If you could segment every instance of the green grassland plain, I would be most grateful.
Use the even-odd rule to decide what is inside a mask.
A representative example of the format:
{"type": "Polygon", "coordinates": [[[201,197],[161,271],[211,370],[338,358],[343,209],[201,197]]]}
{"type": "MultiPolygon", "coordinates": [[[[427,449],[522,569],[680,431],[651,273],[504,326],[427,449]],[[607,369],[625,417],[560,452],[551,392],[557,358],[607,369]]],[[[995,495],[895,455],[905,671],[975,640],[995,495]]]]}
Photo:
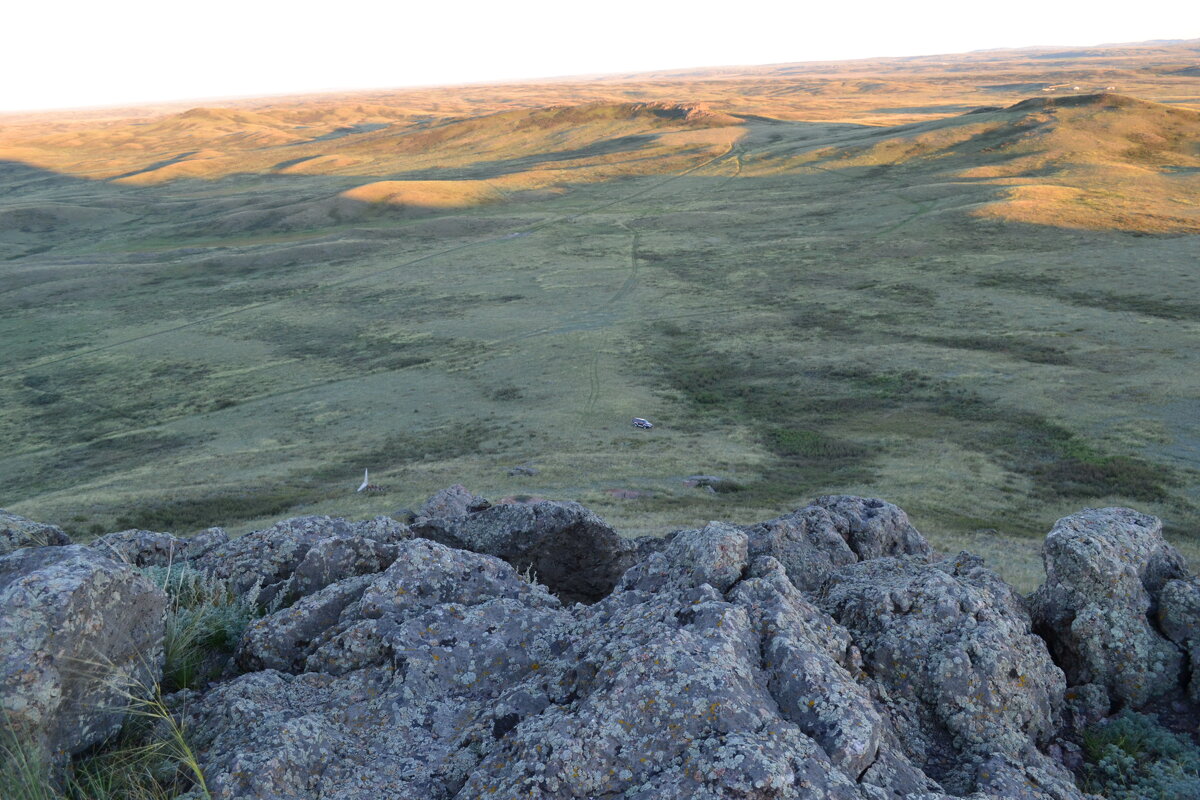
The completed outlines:
{"type": "MultiPolygon", "coordinates": [[[[978,176],[985,140],[1026,112],[918,113],[900,90],[902,127],[879,125],[886,94],[872,97],[867,121],[800,120],[730,91],[727,110],[744,116],[701,124],[676,143],[672,124],[626,124],[624,107],[602,113],[620,122],[582,142],[564,134],[553,152],[505,144],[486,158],[312,174],[250,171],[133,184],[8,157],[0,179],[0,506],[64,526],[80,538],[131,526],[188,533],[213,524],[243,532],[286,514],[321,513],[363,517],[411,508],[450,482],[494,498],[524,495],[583,501],[627,535],[656,534],[718,518],[744,523],[775,516],[826,492],[879,496],[901,505],[939,549],[972,549],[1026,591],[1041,579],[1037,549],[1054,519],[1084,506],[1127,504],[1163,517],[1173,543],[1200,558],[1200,246],[1191,225],[1200,127],[1185,117],[1128,140],[1145,147],[1179,127],[1182,143],[1081,164],[1058,155],[1023,172],[978,176]],[[431,179],[495,183],[498,198],[478,203],[362,203],[345,194],[373,180],[410,181],[406,192],[431,179]],[[1129,225],[1088,225],[1110,211],[1103,194],[1123,191],[1106,176],[1136,156],[1149,182],[1129,225]],[[1061,225],[990,213],[1019,180],[1054,186],[1044,208],[1070,217],[1061,225]],[[727,479],[716,494],[683,484],[695,472],[727,479]],[[984,124],[985,131],[948,135],[945,120],[984,124]],[[386,492],[355,494],[364,467],[386,492]],[[553,161],[555,180],[527,177],[553,161]],[[649,432],[630,427],[633,415],[656,422],[649,432]],[[537,475],[509,475],[517,464],[534,466],[537,475]]],[[[382,136],[375,124],[325,139],[350,153],[356,136],[382,136]]],[[[1069,132],[1109,111],[1089,106],[1054,129],[1069,132]]],[[[1180,109],[1200,81],[1169,83],[1180,109]]],[[[689,102],[687,79],[656,90],[689,102]]],[[[553,135],[576,126],[536,118],[534,126],[553,135]]],[[[920,109],[952,105],[927,86],[920,109]]],[[[1159,104],[1116,111],[1160,116],[1159,104]]],[[[1014,102],[1033,93],[1023,84],[1002,99],[1014,102]]]]}

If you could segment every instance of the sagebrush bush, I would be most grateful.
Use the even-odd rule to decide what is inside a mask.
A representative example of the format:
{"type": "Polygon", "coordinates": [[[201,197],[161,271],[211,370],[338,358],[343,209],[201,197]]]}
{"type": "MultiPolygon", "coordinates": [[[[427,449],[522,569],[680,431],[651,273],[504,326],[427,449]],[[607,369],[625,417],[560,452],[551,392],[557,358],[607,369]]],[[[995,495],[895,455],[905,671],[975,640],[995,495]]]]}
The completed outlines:
{"type": "Polygon", "coordinates": [[[1186,798],[1200,798],[1200,749],[1186,736],[1175,734],[1158,724],[1156,717],[1134,712],[1126,712],[1115,718],[1089,728],[1083,736],[1083,749],[1087,762],[1084,769],[1083,788],[1112,800],[1182,800],[1186,798]]]}

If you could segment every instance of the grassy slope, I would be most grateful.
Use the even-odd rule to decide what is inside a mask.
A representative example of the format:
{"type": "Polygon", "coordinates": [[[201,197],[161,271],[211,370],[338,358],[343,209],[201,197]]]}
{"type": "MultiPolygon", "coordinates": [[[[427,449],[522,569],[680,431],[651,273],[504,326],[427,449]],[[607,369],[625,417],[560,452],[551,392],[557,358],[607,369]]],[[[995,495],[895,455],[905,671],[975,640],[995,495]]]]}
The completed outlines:
{"type": "MultiPolygon", "coordinates": [[[[628,533],[657,532],[718,517],[751,522],[826,492],[868,493],[897,501],[940,546],[980,551],[1023,587],[1037,582],[1036,545],[1055,517],[1084,505],[1128,503],[1165,517],[1175,540],[1196,556],[1200,414],[1195,342],[1200,311],[1194,235],[1143,235],[990,212],[1012,206],[1013,181],[1097,191],[1097,179],[1079,164],[1123,168],[1124,148],[1034,171],[1019,160],[1095,133],[1071,117],[1014,159],[980,152],[996,127],[1054,115],[1044,109],[969,115],[892,131],[843,122],[732,121],[718,111],[832,114],[830,102],[863,118],[879,117],[886,94],[846,80],[789,77],[782,69],[729,86],[713,114],[613,105],[501,113],[476,121],[400,124],[397,106],[303,106],[173,115],[158,151],[131,155],[132,133],[116,148],[112,122],[40,151],[114,178],[247,129],[259,134],[231,160],[244,165],[217,180],[150,183],[73,178],[15,164],[3,169],[0,251],[0,334],[6,343],[0,381],[0,504],[86,533],[128,525],[183,530],[221,523],[240,530],[285,513],[386,514],[456,480],[488,495],[531,494],[583,500],[628,533]],[[352,196],[364,183],[463,179],[463,194],[406,182],[439,202],[371,205],[352,196]],[[698,471],[732,477],[741,489],[713,496],[685,487],[681,478],[698,471]],[[396,142],[433,131],[464,146],[404,148],[396,142]],[[351,492],[365,466],[389,493],[361,497],[351,492]],[[257,167],[301,158],[334,158],[305,172],[257,167]],[[295,145],[294,124],[310,125],[319,144],[295,145]],[[507,476],[507,467],[528,461],[541,471],[534,477],[507,476]],[[634,414],[659,423],[650,433],[627,427],[634,414]],[[612,489],[639,489],[645,497],[618,500],[612,489]]],[[[1165,219],[1162,197],[1197,201],[1193,183],[1161,184],[1196,159],[1194,123],[1184,113],[1182,143],[1138,162],[1153,198],[1138,207],[1151,223],[1165,219]]],[[[893,117],[902,122],[968,93],[955,76],[900,86],[893,117]]],[[[686,99],[712,99],[703,79],[641,84],[686,99]]],[[[1145,132],[1145,117],[1123,115],[1109,143],[1145,132]]],[[[1019,99],[999,78],[985,75],[970,91],[1019,99]]],[[[571,92],[620,94],[605,85],[541,88],[551,101],[571,92]]],[[[1058,214],[1058,195],[1034,209],[1058,214]]],[[[534,91],[504,101],[534,105],[534,91]]]]}

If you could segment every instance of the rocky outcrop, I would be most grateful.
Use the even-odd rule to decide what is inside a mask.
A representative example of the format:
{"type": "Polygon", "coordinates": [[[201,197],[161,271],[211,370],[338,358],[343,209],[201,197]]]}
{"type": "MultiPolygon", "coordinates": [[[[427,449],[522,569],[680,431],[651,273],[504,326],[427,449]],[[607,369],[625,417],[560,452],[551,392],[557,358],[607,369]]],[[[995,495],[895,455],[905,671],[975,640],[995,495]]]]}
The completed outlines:
{"type": "Polygon", "coordinates": [[[736,526],[713,522],[700,530],[681,531],[630,569],[598,603],[567,607],[499,559],[418,538],[399,544],[400,554],[384,572],[335,582],[251,626],[238,652],[239,665],[253,672],[221,685],[189,704],[188,728],[197,732],[214,797],[369,797],[384,792],[437,799],[486,797],[595,798],[839,798],[950,797],[931,771],[976,798],[1080,799],[1068,773],[1036,749],[1054,734],[1064,683],[1012,591],[972,558],[926,565],[922,557],[871,559],[844,567],[821,600],[854,624],[844,627],[796,587],[777,558],[750,555],[750,534],[736,526]],[[920,677],[911,679],[888,661],[889,655],[915,659],[920,677]],[[876,577],[886,586],[875,594],[866,589],[876,577]]]}
{"type": "Polygon", "coordinates": [[[17,738],[36,745],[56,757],[76,753],[115,734],[124,718],[130,695],[145,692],[159,680],[162,665],[164,592],[134,569],[107,558],[88,547],[71,545],[56,547],[27,547],[0,558],[0,709],[17,738]]]}
{"type": "Polygon", "coordinates": [[[482,511],[492,504],[483,497],[472,494],[466,487],[460,484],[455,484],[432,495],[419,510],[414,521],[418,524],[433,519],[452,519],[464,517],[473,512],[482,511]]]}
{"type": "MultiPolygon", "coordinates": [[[[550,502],[492,506],[452,486],[412,530],[386,517],[359,523],[325,517],[300,517],[213,547],[142,530],[110,535],[95,547],[28,548],[0,560],[0,599],[8,598],[2,565],[19,562],[21,575],[63,571],[81,586],[137,575],[131,565],[181,559],[230,582],[236,591],[265,590],[276,610],[248,625],[223,680],[172,698],[199,757],[212,796],[229,800],[406,797],[428,800],[473,800],[484,797],[793,800],[1084,800],[1067,765],[1078,766],[1077,730],[1107,714],[1112,701],[1136,707],[1138,682],[1157,678],[1178,704],[1195,685],[1200,584],[1163,540],[1155,519],[1123,509],[1084,512],[1060,521],[1046,541],[1047,581],[1029,604],[973,555],[937,559],[901,509],[881,500],[832,495],[770,522],[743,527],[717,522],[650,540],[626,541],[582,505],[550,502]],[[1142,653],[1165,653],[1161,665],[1130,663],[1142,653]],[[101,547],[121,556],[124,564],[100,556],[101,547]]],[[[105,592],[113,614],[133,624],[140,595],[119,585],[105,592]]],[[[26,615],[5,641],[57,636],[52,626],[26,615]]],[[[54,720],[76,714],[90,742],[104,730],[78,702],[54,720]]],[[[2,685],[5,708],[26,709],[23,684],[15,678],[2,685]]],[[[69,605],[87,592],[29,590],[23,596],[69,605]]]]}
{"type": "Polygon", "coordinates": [[[0,557],[17,549],[25,547],[60,546],[71,544],[69,536],[59,527],[35,522],[24,517],[0,509],[0,557]]]}
{"type": "Polygon", "coordinates": [[[418,520],[413,525],[414,534],[453,547],[496,556],[510,563],[519,571],[532,570],[540,582],[567,601],[593,602],[609,593],[623,572],[638,560],[638,545],[620,536],[600,518],[579,504],[546,501],[531,505],[509,504],[492,506],[460,516],[418,520]]]}
{"type": "Polygon", "coordinates": [[[1164,585],[1175,579],[1187,577],[1183,558],[1163,539],[1161,522],[1157,518],[1124,508],[1089,509],[1059,520],[1046,538],[1043,554],[1047,580],[1030,598],[1034,622],[1072,686],[1094,684],[1104,689],[1113,705],[1138,708],[1154,697],[1179,688],[1184,656],[1179,646],[1160,633],[1153,620],[1164,585]]]}

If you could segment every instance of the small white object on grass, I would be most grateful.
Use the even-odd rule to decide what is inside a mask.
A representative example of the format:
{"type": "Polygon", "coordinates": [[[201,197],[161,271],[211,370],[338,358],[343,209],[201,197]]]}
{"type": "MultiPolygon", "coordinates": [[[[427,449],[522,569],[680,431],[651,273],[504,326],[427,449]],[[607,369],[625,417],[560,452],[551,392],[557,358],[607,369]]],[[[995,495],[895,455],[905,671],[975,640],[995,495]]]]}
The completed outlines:
{"type": "Polygon", "coordinates": [[[358,487],[357,492],[362,492],[370,486],[369,477],[369,469],[364,469],[364,479],[362,484],[358,487]]]}

